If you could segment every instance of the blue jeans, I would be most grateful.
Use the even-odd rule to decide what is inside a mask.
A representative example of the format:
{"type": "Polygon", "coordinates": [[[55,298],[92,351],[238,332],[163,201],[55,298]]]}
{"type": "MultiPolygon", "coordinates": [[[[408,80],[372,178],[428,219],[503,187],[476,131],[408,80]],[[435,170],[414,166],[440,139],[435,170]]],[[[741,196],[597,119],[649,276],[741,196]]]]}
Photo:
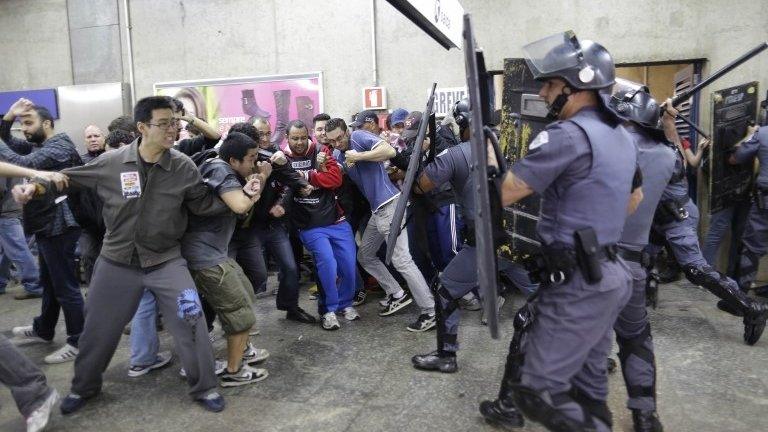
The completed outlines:
{"type": "Polygon", "coordinates": [[[15,264],[24,289],[28,292],[34,294],[42,295],[42,290],[39,279],[39,269],[35,258],[30,251],[20,220],[13,217],[0,217],[0,249],[2,249],[3,258],[0,264],[0,292],[4,292],[8,282],[8,276],[11,263],[15,264]]]}
{"type": "Polygon", "coordinates": [[[298,307],[299,291],[298,272],[287,230],[284,224],[275,224],[269,227],[256,227],[244,232],[230,242],[229,249],[229,256],[238,262],[253,286],[255,293],[266,291],[267,279],[268,272],[264,256],[265,249],[274,258],[279,267],[279,287],[276,299],[277,310],[290,310],[298,307]]]}
{"type": "Polygon", "coordinates": [[[80,234],[80,229],[70,229],[61,234],[49,237],[38,235],[37,240],[40,256],[40,279],[43,290],[41,314],[33,320],[33,331],[40,337],[46,340],[53,340],[60,311],[64,313],[67,335],[67,343],[77,348],[84,324],[84,303],[75,269],[75,247],[80,234]]]}
{"type": "Polygon", "coordinates": [[[352,305],[356,281],[356,247],[353,234],[350,225],[345,221],[340,223],[327,226],[308,229],[299,231],[299,235],[303,243],[313,256],[317,270],[317,274],[320,281],[319,285],[318,310],[321,315],[327,312],[336,312],[352,305]]]}
{"type": "Polygon", "coordinates": [[[727,268],[726,273],[730,275],[734,273],[737,265],[738,255],[741,245],[741,239],[750,205],[748,201],[744,201],[732,205],[712,214],[710,218],[710,223],[708,231],[702,247],[702,252],[707,262],[713,267],[717,267],[717,259],[720,246],[727,233],[730,232],[730,244],[728,253],[727,268]]]}
{"type": "Polygon", "coordinates": [[[155,296],[150,291],[145,289],[131,324],[131,330],[130,341],[131,351],[130,366],[146,366],[154,364],[156,360],[159,348],[159,340],[156,326],[157,304],[155,296]]]}

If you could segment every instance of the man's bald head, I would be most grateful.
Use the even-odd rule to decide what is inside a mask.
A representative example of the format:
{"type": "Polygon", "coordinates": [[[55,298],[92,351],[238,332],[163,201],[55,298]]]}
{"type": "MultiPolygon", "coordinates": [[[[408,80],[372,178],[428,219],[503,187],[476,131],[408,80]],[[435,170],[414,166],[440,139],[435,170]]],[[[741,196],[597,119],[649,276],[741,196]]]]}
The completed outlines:
{"type": "Polygon", "coordinates": [[[105,137],[101,129],[97,126],[93,125],[89,125],[84,129],[84,133],[86,150],[90,153],[98,153],[103,151],[105,146],[105,137]]]}
{"type": "Polygon", "coordinates": [[[272,132],[271,127],[269,120],[261,117],[254,117],[251,124],[255,127],[259,134],[259,139],[258,143],[261,148],[266,149],[271,147],[270,140],[272,132]]]}

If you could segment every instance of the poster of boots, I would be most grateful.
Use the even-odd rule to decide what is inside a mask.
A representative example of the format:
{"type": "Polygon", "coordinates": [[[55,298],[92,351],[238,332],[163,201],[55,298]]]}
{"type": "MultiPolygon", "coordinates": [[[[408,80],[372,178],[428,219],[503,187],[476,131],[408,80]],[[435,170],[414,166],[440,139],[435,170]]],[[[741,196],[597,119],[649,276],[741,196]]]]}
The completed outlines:
{"type": "Polygon", "coordinates": [[[214,126],[225,135],[232,124],[252,120],[257,117],[267,119],[271,124],[274,133],[278,130],[279,126],[296,119],[311,123],[312,117],[323,111],[322,72],[242,78],[229,78],[155,83],[154,94],[176,97],[183,103],[187,112],[193,114],[214,126]]]}

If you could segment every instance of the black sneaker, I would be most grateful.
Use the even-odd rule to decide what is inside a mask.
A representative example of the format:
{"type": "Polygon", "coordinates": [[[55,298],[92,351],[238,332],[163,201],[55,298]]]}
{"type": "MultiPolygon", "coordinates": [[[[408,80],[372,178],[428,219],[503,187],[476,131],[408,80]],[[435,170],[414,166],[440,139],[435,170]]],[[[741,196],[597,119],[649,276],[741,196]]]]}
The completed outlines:
{"type": "Polygon", "coordinates": [[[264,380],[268,377],[268,373],[266,369],[257,368],[241,365],[240,370],[234,373],[231,373],[227,371],[221,375],[220,384],[223,387],[233,387],[245,385],[264,380]]]}
{"type": "Polygon", "coordinates": [[[355,294],[355,297],[353,301],[353,306],[357,307],[365,303],[367,294],[365,290],[361,290],[355,294]]]}
{"type": "Polygon", "coordinates": [[[395,298],[394,296],[388,298],[387,305],[380,313],[379,311],[379,316],[387,316],[391,315],[395,313],[401,309],[409,305],[413,302],[412,296],[407,292],[403,291],[403,296],[399,298],[395,298]]]}
{"type": "Polygon", "coordinates": [[[61,401],[60,406],[60,410],[63,415],[68,415],[73,413],[77,411],[83,407],[86,403],[86,399],[74,393],[70,393],[61,401]]]}
{"type": "Polygon", "coordinates": [[[436,318],[434,314],[421,314],[414,323],[412,323],[407,326],[407,330],[413,332],[422,332],[427,331],[436,327],[436,318]]]}

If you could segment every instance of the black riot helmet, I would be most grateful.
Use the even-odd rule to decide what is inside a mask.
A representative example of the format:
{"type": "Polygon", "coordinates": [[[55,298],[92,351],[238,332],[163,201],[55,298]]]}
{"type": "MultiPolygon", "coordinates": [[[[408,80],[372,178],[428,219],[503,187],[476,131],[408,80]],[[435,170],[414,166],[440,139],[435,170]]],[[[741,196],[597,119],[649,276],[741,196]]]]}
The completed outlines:
{"type": "MultiPolygon", "coordinates": [[[[553,78],[563,79],[572,91],[589,90],[597,91],[601,100],[606,106],[611,96],[611,89],[615,81],[615,68],[613,60],[610,54],[602,45],[589,40],[579,41],[574,32],[569,30],[565,32],[556,34],[528,44],[523,47],[526,63],[536,80],[543,81],[553,78]]],[[[557,116],[567,100],[567,95],[560,95],[550,108],[550,115],[557,116]]]]}
{"type": "Polygon", "coordinates": [[[452,115],[456,123],[462,131],[469,127],[469,123],[471,115],[470,107],[470,103],[467,98],[463,98],[455,103],[453,108],[452,115]]]}
{"type": "Polygon", "coordinates": [[[649,128],[658,129],[660,120],[660,109],[658,103],[651,95],[647,86],[617,77],[613,90],[613,94],[607,107],[618,116],[625,120],[631,121],[642,127],[649,128]]]}

